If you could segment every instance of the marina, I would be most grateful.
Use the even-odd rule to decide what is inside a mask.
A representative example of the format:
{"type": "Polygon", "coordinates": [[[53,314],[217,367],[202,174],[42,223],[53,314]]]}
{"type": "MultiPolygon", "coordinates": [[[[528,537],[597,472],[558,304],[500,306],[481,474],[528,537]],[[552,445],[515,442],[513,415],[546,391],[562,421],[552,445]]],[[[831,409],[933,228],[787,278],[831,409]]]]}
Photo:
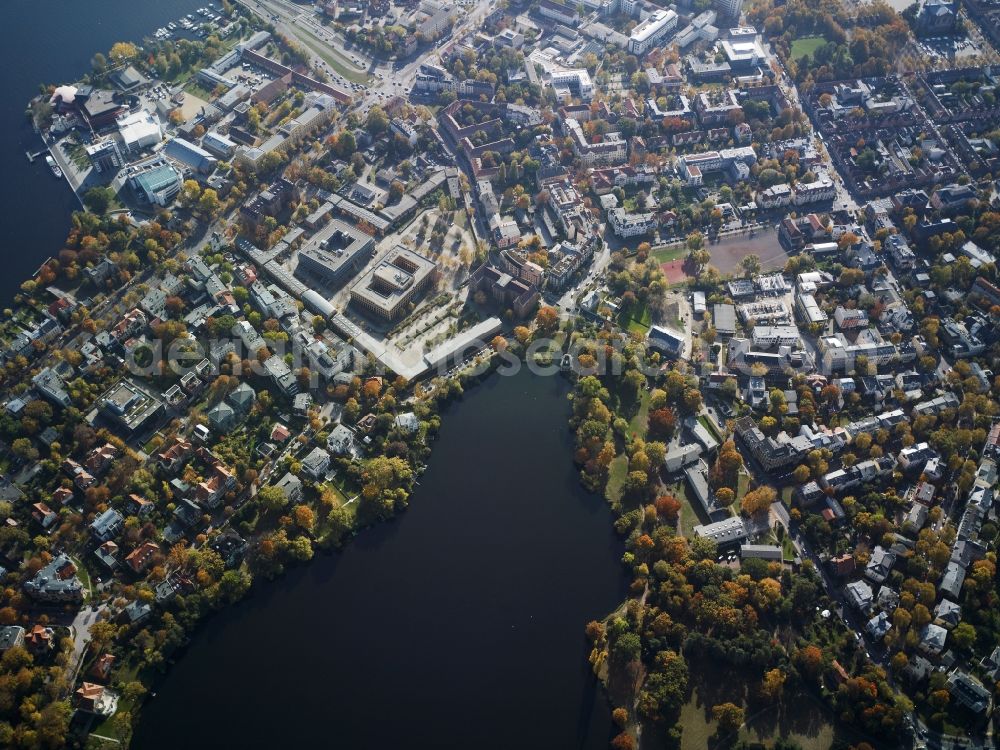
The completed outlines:
{"type": "Polygon", "coordinates": [[[215,12],[215,3],[210,3],[208,7],[203,7],[174,21],[169,22],[164,26],[156,29],[153,34],[154,38],[160,40],[173,38],[179,30],[187,31],[200,38],[204,38],[208,32],[203,27],[208,24],[215,24],[223,20],[221,16],[215,12]]]}

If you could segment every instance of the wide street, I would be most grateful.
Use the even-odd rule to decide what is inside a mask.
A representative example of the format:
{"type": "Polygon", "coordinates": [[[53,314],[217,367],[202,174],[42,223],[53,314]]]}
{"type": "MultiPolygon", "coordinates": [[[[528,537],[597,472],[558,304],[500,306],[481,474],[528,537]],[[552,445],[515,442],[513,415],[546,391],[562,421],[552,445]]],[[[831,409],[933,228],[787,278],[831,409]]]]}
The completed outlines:
{"type": "MultiPolygon", "coordinates": [[[[348,49],[346,39],[319,23],[314,14],[282,0],[236,0],[248,9],[271,16],[279,32],[296,40],[311,52],[314,65],[325,72],[335,85],[339,85],[355,97],[353,109],[363,116],[375,105],[384,103],[394,96],[406,96],[413,84],[420,65],[429,62],[436,54],[432,52],[420,52],[402,66],[395,68],[393,61],[375,59],[356,49],[348,49]],[[352,88],[351,81],[345,78],[315,51],[316,42],[324,43],[332,56],[342,59],[345,66],[354,67],[368,75],[370,83],[361,85],[360,91],[352,88]]],[[[453,28],[443,39],[457,39],[478,27],[495,4],[496,0],[481,0],[474,5],[461,10],[462,15],[453,28]]]]}

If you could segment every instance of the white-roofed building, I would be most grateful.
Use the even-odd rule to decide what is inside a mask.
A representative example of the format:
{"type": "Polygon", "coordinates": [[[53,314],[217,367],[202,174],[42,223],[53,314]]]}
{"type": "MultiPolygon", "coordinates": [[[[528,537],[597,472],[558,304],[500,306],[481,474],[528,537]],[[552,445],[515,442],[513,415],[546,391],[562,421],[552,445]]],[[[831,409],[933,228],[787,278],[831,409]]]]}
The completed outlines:
{"type": "Polygon", "coordinates": [[[678,21],[677,13],[672,10],[664,9],[658,9],[633,29],[630,35],[628,45],[628,52],[637,55],[642,55],[652,47],[661,41],[667,34],[676,29],[678,21]]]}
{"type": "Polygon", "coordinates": [[[124,147],[130,153],[134,153],[158,144],[162,139],[162,130],[156,117],[144,109],[138,112],[129,114],[118,119],[117,124],[124,147]]]}

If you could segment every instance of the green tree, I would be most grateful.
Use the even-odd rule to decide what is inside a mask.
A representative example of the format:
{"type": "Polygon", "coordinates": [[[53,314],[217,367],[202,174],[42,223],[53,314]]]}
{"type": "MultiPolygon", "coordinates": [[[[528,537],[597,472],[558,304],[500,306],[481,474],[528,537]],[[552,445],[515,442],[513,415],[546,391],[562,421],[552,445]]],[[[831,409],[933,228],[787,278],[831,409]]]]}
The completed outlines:
{"type": "Polygon", "coordinates": [[[761,260],[759,256],[755,254],[748,254],[741,259],[740,264],[746,277],[750,278],[760,274],[762,267],[761,260]]]}
{"type": "Polygon", "coordinates": [[[30,439],[22,437],[14,440],[10,446],[15,455],[29,461],[33,461],[38,459],[39,453],[30,439]]]}
{"type": "Polygon", "coordinates": [[[375,105],[369,111],[366,120],[366,130],[374,136],[376,136],[386,131],[389,126],[389,119],[382,107],[375,105]]]}
{"type": "Polygon", "coordinates": [[[95,186],[86,191],[83,197],[83,201],[88,210],[96,214],[102,214],[106,212],[115,196],[114,190],[108,187],[95,186]]]}
{"type": "Polygon", "coordinates": [[[288,499],[282,489],[276,486],[270,485],[260,489],[257,495],[258,498],[266,509],[273,512],[283,508],[288,504],[288,499]]]}
{"type": "Polygon", "coordinates": [[[736,731],[744,722],[745,714],[744,709],[730,702],[714,705],[711,713],[719,725],[719,732],[723,734],[729,734],[736,731]]]}
{"type": "Polygon", "coordinates": [[[641,651],[641,640],[637,634],[630,632],[626,632],[619,636],[615,641],[611,651],[611,656],[613,661],[617,666],[622,667],[638,658],[641,651]]]}
{"type": "Polygon", "coordinates": [[[961,622],[951,631],[951,639],[954,645],[962,650],[970,650],[976,641],[977,634],[974,626],[966,622],[961,622]]]}
{"type": "Polygon", "coordinates": [[[219,581],[219,597],[225,603],[232,603],[242,598],[250,588],[252,580],[249,573],[244,570],[241,569],[237,570],[228,570],[223,573],[219,581]]]}

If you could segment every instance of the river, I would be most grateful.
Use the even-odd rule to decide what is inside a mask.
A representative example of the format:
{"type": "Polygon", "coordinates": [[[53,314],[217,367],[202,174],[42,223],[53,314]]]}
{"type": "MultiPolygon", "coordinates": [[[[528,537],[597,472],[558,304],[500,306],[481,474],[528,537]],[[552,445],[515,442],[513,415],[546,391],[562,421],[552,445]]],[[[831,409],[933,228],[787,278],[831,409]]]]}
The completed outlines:
{"type": "Polygon", "coordinates": [[[565,381],[522,373],[514,377],[493,376],[445,413],[440,439],[406,513],[393,522],[364,531],[340,554],[319,557],[275,582],[257,586],[248,600],[209,619],[145,708],[133,745],[140,749],[244,747],[455,748],[605,749],[611,733],[609,708],[589,669],[583,629],[588,620],[605,615],[625,596],[620,560],[623,548],[611,529],[611,514],[602,500],[581,490],[572,463],[565,381]]]}

